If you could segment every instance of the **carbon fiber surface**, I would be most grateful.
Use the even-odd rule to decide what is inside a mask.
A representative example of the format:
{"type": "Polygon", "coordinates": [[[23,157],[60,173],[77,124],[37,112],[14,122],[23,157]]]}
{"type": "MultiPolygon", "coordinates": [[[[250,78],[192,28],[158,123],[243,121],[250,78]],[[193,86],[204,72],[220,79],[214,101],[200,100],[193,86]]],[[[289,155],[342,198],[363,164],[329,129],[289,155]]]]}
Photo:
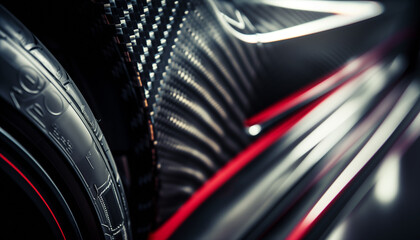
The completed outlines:
{"type": "MultiPolygon", "coordinates": [[[[244,47],[241,43],[225,34],[218,22],[204,3],[195,3],[156,1],[127,1],[129,2],[118,1],[105,4],[105,11],[115,24],[119,43],[125,48],[126,60],[133,69],[139,88],[140,93],[144,98],[143,106],[146,112],[151,141],[156,149],[158,185],[157,212],[157,224],[162,223],[211,176],[222,166],[249,143],[249,138],[243,127],[243,122],[251,110],[254,99],[257,73],[254,69],[258,62],[254,49],[244,47]]],[[[152,181],[153,177],[149,177],[146,181],[152,181]]],[[[139,205],[140,210],[145,207],[139,205]]]]}
{"type": "MultiPolygon", "coordinates": [[[[380,36],[385,36],[389,33],[377,27],[378,35],[367,40],[362,44],[351,44],[346,38],[346,32],[337,39],[330,33],[325,33],[311,37],[305,37],[294,41],[269,43],[264,45],[246,43],[236,38],[222,27],[224,20],[238,27],[242,20],[247,27],[241,30],[256,33],[288,28],[330,16],[332,13],[315,12],[295,10],[250,2],[239,2],[231,3],[222,1],[209,4],[203,1],[192,2],[184,1],[160,1],[110,1],[105,4],[105,12],[110,23],[115,25],[118,43],[124,53],[128,68],[132,77],[132,85],[139,97],[142,107],[137,118],[142,118],[137,123],[146,127],[141,135],[145,137],[138,141],[143,158],[138,160],[147,164],[138,166],[140,171],[147,169],[144,175],[140,174],[139,185],[154,185],[157,190],[157,196],[141,200],[136,210],[140,216],[143,211],[155,207],[156,225],[160,225],[169,217],[198,189],[219,169],[252,141],[243,124],[250,115],[271,104],[288,93],[292,92],[316,78],[325,74],[346,62],[349,58],[371,47],[379,41],[380,36]],[[336,43],[326,51],[320,51],[316,46],[326,50],[325,44],[336,43]],[[300,71],[304,66],[307,71],[300,71]],[[336,42],[342,38],[343,42],[336,42]]],[[[147,226],[137,231],[146,232],[151,226],[147,226]]],[[[143,191],[141,186],[139,192],[143,191]]]]}
{"type": "Polygon", "coordinates": [[[169,216],[220,168],[248,144],[250,140],[243,127],[244,120],[251,110],[255,96],[256,72],[252,68],[253,52],[243,46],[236,40],[224,34],[216,20],[204,5],[196,4],[189,9],[190,13],[184,17],[183,22],[177,36],[166,68],[158,98],[156,102],[155,119],[155,129],[157,133],[156,147],[160,166],[159,173],[160,181],[158,209],[158,223],[162,222],[169,216]]]}
{"type": "MultiPolygon", "coordinates": [[[[246,118],[265,108],[291,92],[328,73],[347,62],[352,57],[357,56],[376,45],[394,30],[386,24],[374,27],[374,21],[359,26],[355,24],[348,28],[340,28],[287,41],[277,41],[266,43],[249,43],[238,38],[226,28],[226,22],[239,31],[255,35],[286,29],[333,16],[331,12],[308,11],[284,7],[274,7],[264,2],[242,1],[231,2],[223,1],[196,2],[180,1],[110,1],[104,5],[107,18],[116,28],[117,40],[125,55],[134,88],[141,100],[143,120],[137,122],[146,126],[149,146],[144,146],[145,138],[139,151],[151,153],[138,161],[149,162],[153,171],[138,179],[139,185],[156,185],[157,196],[139,204],[136,210],[139,216],[146,209],[155,208],[155,228],[163,223],[211,177],[223,166],[240,152],[252,141],[244,126],[246,118]],[[357,42],[361,37],[353,32],[364,35],[363,42],[357,42]],[[375,34],[366,34],[374,29],[375,34]]],[[[379,20],[385,23],[390,20],[389,16],[383,16],[379,20]]],[[[151,226],[146,226],[137,232],[146,232],[151,226]]],[[[273,127],[269,124],[262,129],[273,127]]],[[[274,119],[275,124],[282,119],[274,119]]]]}
{"type": "Polygon", "coordinates": [[[156,134],[153,127],[152,106],[155,101],[154,92],[162,75],[161,68],[165,66],[169,54],[164,54],[170,46],[186,8],[185,3],[160,1],[108,1],[104,5],[107,22],[115,27],[116,33],[116,41],[124,55],[128,72],[132,79],[126,89],[128,93],[132,90],[139,108],[132,108],[130,125],[133,130],[132,134],[135,139],[134,154],[135,158],[132,162],[130,171],[135,174],[132,180],[132,216],[136,226],[134,232],[137,237],[144,238],[150,230],[153,220],[156,198],[154,194],[156,186],[156,157],[154,143],[156,134]]]}

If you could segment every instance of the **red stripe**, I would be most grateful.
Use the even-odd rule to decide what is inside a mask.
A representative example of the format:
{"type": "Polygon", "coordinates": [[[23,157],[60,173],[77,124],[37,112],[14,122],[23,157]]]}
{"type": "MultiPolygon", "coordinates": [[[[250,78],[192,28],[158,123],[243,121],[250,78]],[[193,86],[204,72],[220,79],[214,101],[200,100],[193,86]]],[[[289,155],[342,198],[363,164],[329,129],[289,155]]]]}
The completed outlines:
{"type": "Polygon", "coordinates": [[[0,152],[0,157],[17,172],[32,188],[34,190],[45,205],[54,219],[62,235],[63,239],[67,239],[66,238],[62,229],[58,221],[50,207],[46,201],[37,189],[27,177],[10,161],[3,155],[0,152]]]}
{"type": "Polygon", "coordinates": [[[341,69],[332,74],[313,83],[303,88],[272,105],[261,112],[251,117],[245,121],[245,126],[250,126],[263,123],[296,106],[306,100],[312,97],[317,94],[310,93],[316,88],[322,84],[326,84],[322,88],[318,88],[319,92],[326,90],[335,84],[339,80],[341,80],[341,78],[331,80],[331,77],[339,73],[341,69]]]}
{"type": "Polygon", "coordinates": [[[302,109],[264,135],[259,138],[252,144],[239,154],[222,168],[212,177],[183,204],[172,217],[168,220],[158,229],[149,236],[149,240],[160,239],[168,239],[185,220],[209,197],[218,189],[250,162],[263,152],[286,133],[311,111],[315,108],[331,95],[343,87],[357,78],[364,70],[345,82],[302,109]]]}
{"type": "MultiPolygon", "coordinates": [[[[310,213],[314,209],[318,202],[312,207],[310,211],[306,214],[289,234],[286,239],[289,240],[299,240],[304,238],[313,227],[325,214],[332,205],[345,190],[348,186],[349,182],[348,182],[345,187],[338,192],[334,197],[322,210],[319,214],[314,217],[309,217],[310,213]]],[[[380,57],[391,48],[413,34],[411,30],[406,30],[401,32],[400,32],[395,35],[391,38],[383,45],[377,48],[377,57],[380,57]]],[[[328,168],[331,166],[327,165],[326,167],[328,168]]],[[[324,174],[323,170],[320,174],[324,174]]],[[[318,178],[321,176],[319,175],[316,177],[318,178]]]]}
{"type": "Polygon", "coordinates": [[[160,239],[168,239],[185,220],[209,197],[224,184],[250,162],[283,136],[304,117],[331,95],[336,92],[348,83],[355,79],[372,65],[376,63],[388,48],[405,37],[405,34],[400,34],[384,44],[339,69],[330,75],[303,89],[262,112],[261,116],[257,118],[248,120],[247,124],[252,125],[268,118],[271,118],[282,112],[278,109],[286,109],[303,101],[300,97],[312,89],[326,81],[332,81],[326,86],[331,86],[343,78],[334,74],[343,74],[347,77],[351,71],[348,72],[344,69],[351,64],[356,64],[355,69],[359,68],[358,74],[334,88],[309,105],[305,107],[261,137],[239,154],[222,168],[212,177],[183,204],[171,218],[166,221],[163,225],[154,232],[149,235],[149,240],[160,239]],[[335,77],[339,78],[333,81],[335,77]]]}
{"type": "Polygon", "coordinates": [[[149,236],[149,240],[160,239],[168,239],[183,222],[209,197],[219,188],[250,162],[263,152],[286,133],[311,111],[324,101],[324,100],[343,87],[357,78],[363,71],[357,74],[347,81],[302,109],[264,135],[259,138],[252,144],[239,154],[222,168],[211,178],[185,202],[171,218],[165,222],[162,226],[149,236]]]}
{"type": "Polygon", "coordinates": [[[261,124],[298,105],[314,97],[320,96],[324,92],[340,87],[340,81],[356,73],[356,71],[361,71],[370,67],[386,52],[393,46],[401,41],[408,36],[412,34],[411,31],[407,30],[397,34],[384,43],[379,46],[348,63],[338,69],[327,75],[281,100],[246,120],[244,124],[248,127],[257,124],[261,124]],[[334,87],[337,83],[338,85],[334,87]]]}
{"type": "Polygon", "coordinates": [[[149,239],[168,239],[175,231],[199,206],[219,188],[250,162],[269,147],[286,133],[311,111],[324,101],[324,100],[341,89],[349,83],[357,79],[363,73],[368,69],[364,69],[337,87],[302,109],[264,135],[259,138],[252,144],[239,154],[222,168],[211,178],[180,207],[176,213],[157,230],[149,236],[149,239]]]}
{"type": "Polygon", "coordinates": [[[327,96],[326,96],[306,107],[290,118],[276,127],[271,131],[264,135],[239,154],[221,169],[210,179],[185,203],[179,208],[177,212],[156,231],[150,235],[149,239],[168,239],[178,227],[210,196],[219,188],[244,167],[251,161],[265,150],[286,133],[298,122],[312,110],[322,102],[327,96]]]}
{"type": "Polygon", "coordinates": [[[305,216],[287,237],[286,240],[300,240],[304,238],[312,228],[319,220],[331,206],[338,198],[344,190],[344,189],[338,193],[331,202],[329,202],[327,206],[322,210],[322,212],[313,219],[310,219],[309,216],[310,212],[308,212],[305,216]]]}

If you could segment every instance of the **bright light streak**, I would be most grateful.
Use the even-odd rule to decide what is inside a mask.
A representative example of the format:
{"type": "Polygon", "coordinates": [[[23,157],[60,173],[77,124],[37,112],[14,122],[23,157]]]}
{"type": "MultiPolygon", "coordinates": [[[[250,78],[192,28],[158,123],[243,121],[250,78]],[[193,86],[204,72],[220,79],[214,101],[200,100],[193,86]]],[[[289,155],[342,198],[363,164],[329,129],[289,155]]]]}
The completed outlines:
{"type": "Polygon", "coordinates": [[[400,182],[399,180],[400,178],[399,174],[400,170],[400,157],[397,155],[393,155],[388,159],[386,160],[380,168],[377,177],[378,180],[375,186],[374,191],[374,195],[379,202],[386,205],[392,203],[397,196],[400,182]]]}
{"type": "Polygon", "coordinates": [[[398,196],[398,192],[400,183],[400,167],[402,155],[406,152],[406,150],[420,135],[420,112],[410,125],[404,134],[398,142],[393,148],[380,166],[376,176],[376,180],[377,182],[374,189],[374,195],[378,201],[383,204],[390,204],[398,196]]]}
{"type": "Polygon", "coordinates": [[[419,97],[420,93],[419,87],[416,83],[412,83],[405,91],[390,113],[361,150],[337,178],[308,213],[286,239],[301,239],[309,230],[326,209],[330,206],[345,188],[370,160],[372,157],[387,140],[409,112],[417,101],[419,97]]]}
{"type": "Polygon", "coordinates": [[[395,129],[401,122],[413,106],[419,96],[419,89],[415,86],[410,86],[406,91],[392,111],[380,126],[370,140],[366,143],[365,147],[361,150],[329,188],[309,213],[307,217],[308,221],[314,221],[338,195],[359,172],[391,135],[395,129]]]}
{"type": "Polygon", "coordinates": [[[353,98],[348,102],[345,103],[306,138],[291,152],[292,156],[296,149],[295,159],[297,159],[314,147],[314,148],[296,168],[293,171],[287,179],[285,180],[283,185],[289,187],[294,183],[315,164],[340,140],[358,121],[364,108],[361,108],[382,90],[386,81],[386,77],[374,78],[364,85],[358,97],[353,98]]]}
{"type": "Polygon", "coordinates": [[[315,110],[308,114],[308,116],[296,125],[295,131],[290,133],[287,141],[293,141],[295,140],[313,127],[314,123],[320,122],[324,117],[329,115],[339,107],[352,96],[356,92],[360,90],[360,87],[380,72],[383,68],[383,64],[376,64],[368,69],[364,72],[357,76],[355,76],[351,79],[347,80],[344,84],[339,87],[339,93],[333,94],[318,106],[315,110]]]}
{"type": "Polygon", "coordinates": [[[298,10],[316,12],[321,12],[338,14],[349,15],[371,15],[379,13],[383,11],[382,5],[376,2],[370,1],[336,1],[314,0],[261,0],[260,2],[268,5],[291,9],[298,10]]]}
{"type": "Polygon", "coordinates": [[[371,1],[348,1],[302,0],[264,0],[258,3],[290,9],[305,11],[332,13],[333,15],[291,27],[285,28],[270,32],[250,34],[243,34],[232,27],[231,22],[235,22],[234,26],[235,26],[243,22],[243,18],[238,11],[236,14],[239,22],[228,17],[219,11],[212,1],[208,1],[216,11],[219,19],[224,27],[234,36],[243,41],[250,43],[265,43],[279,41],[308,35],[348,25],[368,19],[379,15],[383,13],[384,7],[379,3],[371,1]]]}

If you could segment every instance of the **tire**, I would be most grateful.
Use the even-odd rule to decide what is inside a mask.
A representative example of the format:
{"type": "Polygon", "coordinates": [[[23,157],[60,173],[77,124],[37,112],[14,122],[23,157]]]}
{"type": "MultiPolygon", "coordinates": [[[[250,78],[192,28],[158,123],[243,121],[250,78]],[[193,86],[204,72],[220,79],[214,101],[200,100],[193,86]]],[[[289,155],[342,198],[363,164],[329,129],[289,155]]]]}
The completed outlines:
{"type": "MultiPolygon", "coordinates": [[[[14,203],[28,210],[16,219],[18,223],[24,219],[38,220],[32,216],[41,216],[49,226],[44,229],[50,229],[48,235],[56,239],[131,239],[128,210],[122,184],[111,153],[95,118],[81,94],[68,75],[57,61],[32,33],[28,30],[4,8],[0,6],[0,108],[2,112],[0,119],[0,174],[4,180],[9,182],[8,188],[17,191],[7,192],[9,200],[15,199],[14,203]],[[36,208],[27,208],[26,204],[34,204],[36,208]]],[[[14,219],[12,210],[8,210],[3,217],[14,219]]],[[[39,230],[39,234],[45,239],[47,232],[39,230]]],[[[2,225],[2,232],[7,231],[7,225],[2,225]]],[[[37,238],[31,233],[25,233],[32,238],[37,238]]],[[[32,227],[38,230],[42,228],[32,227]]]]}

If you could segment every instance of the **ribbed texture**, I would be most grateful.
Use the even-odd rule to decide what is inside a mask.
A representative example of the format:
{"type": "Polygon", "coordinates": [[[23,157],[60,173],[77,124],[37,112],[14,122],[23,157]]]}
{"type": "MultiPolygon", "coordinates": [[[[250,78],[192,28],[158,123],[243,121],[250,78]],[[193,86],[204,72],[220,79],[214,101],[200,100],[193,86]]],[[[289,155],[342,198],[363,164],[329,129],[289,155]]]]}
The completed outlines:
{"type": "Polygon", "coordinates": [[[155,131],[157,135],[156,147],[158,158],[160,183],[158,205],[158,225],[170,217],[199,187],[221,167],[249,143],[249,139],[243,128],[243,121],[251,110],[252,102],[255,98],[255,82],[257,75],[254,68],[257,64],[255,54],[238,41],[226,35],[213,15],[206,6],[197,4],[196,6],[191,5],[188,13],[184,17],[173,47],[163,76],[154,108],[155,131]]]}
{"type": "MultiPolygon", "coordinates": [[[[138,144],[139,161],[149,163],[144,165],[140,164],[138,184],[138,195],[142,195],[143,190],[157,181],[157,198],[140,199],[136,210],[139,217],[156,205],[156,222],[158,226],[171,216],[182,204],[220,168],[249,144],[250,140],[245,131],[243,123],[248,116],[256,111],[255,107],[260,104],[262,95],[257,98],[257,92],[271,80],[260,76],[264,68],[256,45],[246,44],[228,35],[222,28],[209,7],[202,2],[174,1],[127,1],[117,0],[105,4],[105,12],[115,26],[117,39],[121,46],[133,78],[132,87],[137,93],[142,108],[137,114],[133,114],[132,127],[143,126],[149,131],[140,133],[138,144]],[[149,172],[148,167],[156,168],[156,172],[149,172]]],[[[279,13],[262,6],[259,13],[267,12],[268,18],[286,27],[325,16],[317,13],[294,13],[297,11],[281,10],[283,22],[269,14],[279,13]],[[289,25],[286,23],[288,18],[293,18],[289,25]]],[[[279,28],[269,23],[262,18],[257,19],[262,19],[261,26],[279,28]]],[[[137,232],[147,232],[150,226],[138,227],[137,232]]],[[[245,4],[240,9],[245,12],[252,8],[245,4]]]]}
{"type": "Polygon", "coordinates": [[[153,111],[151,107],[155,101],[155,93],[159,87],[159,82],[168,59],[175,35],[187,7],[187,1],[169,1],[131,0],[127,1],[121,0],[111,0],[104,3],[104,8],[107,21],[114,26],[116,33],[116,40],[124,57],[131,80],[123,90],[125,99],[132,95],[137,97],[128,99],[130,105],[137,105],[137,109],[132,106],[130,114],[131,118],[130,122],[131,136],[135,143],[132,154],[134,159],[130,164],[132,176],[132,185],[131,189],[132,203],[131,214],[135,238],[140,239],[146,238],[154,220],[156,204],[156,153],[153,143],[156,138],[153,123],[153,111]]]}
{"type": "MultiPolygon", "coordinates": [[[[105,12],[115,26],[117,39],[123,51],[132,79],[131,87],[136,92],[141,109],[133,115],[132,124],[134,129],[140,126],[143,130],[138,132],[138,145],[136,149],[139,157],[138,196],[138,205],[135,216],[143,216],[152,209],[156,207],[155,222],[158,227],[166,220],[199,188],[219,169],[249,144],[250,140],[245,131],[243,123],[246,117],[269,105],[285,95],[313,80],[313,75],[320,76],[342,64],[347,59],[348,48],[332,47],[327,54],[305,47],[305,56],[300,56],[285,49],[270,45],[259,46],[242,42],[227,34],[222,28],[210,8],[202,2],[184,1],[116,0],[105,4],[105,12]],[[156,198],[148,197],[144,190],[155,188],[156,198]],[[301,71],[302,66],[289,63],[290,59],[298,59],[305,67],[305,71],[301,71]],[[273,67],[263,66],[268,61],[273,67]]],[[[258,32],[271,31],[300,24],[324,17],[330,14],[285,9],[262,5],[221,3],[224,10],[234,11],[235,7],[249,18],[258,32]]],[[[145,222],[137,228],[137,232],[146,233],[151,227],[145,222]]]]}
{"type": "MultiPolygon", "coordinates": [[[[138,161],[152,164],[157,158],[157,188],[158,194],[156,202],[157,213],[156,220],[158,225],[169,217],[210,177],[222,166],[250,142],[243,128],[243,122],[251,110],[251,106],[255,96],[256,67],[259,63],[255,50],[226,35],[213,15],[203,3],[180,1],[118,1],[105,2],[105,11],[107,18],[116,28],[117,41],[120,43],[133,78],[132,86],[137,92],[143,108],[133,118],[132,124],[134,128],[140,124],[149,128],[148,139],[139,136],[139,151],[145,158],[138,161]],[[150,147],[147,142],[154,143],[150,147]],[[152,155],[146,154],[148,150],[152,155]]],[[[138,181],[140,192],[155,181],[154,174],[139,168],[140,173],[138,181]]],[[[136,213],[140,215],[153,208],[153,203],[140,197],[136,213]]],[[[141,225],[136,229],[138,233],[147,232],[149,226],[141,225]]],[[[148,168],[146,163],[138,166],[148,168]]]]}

